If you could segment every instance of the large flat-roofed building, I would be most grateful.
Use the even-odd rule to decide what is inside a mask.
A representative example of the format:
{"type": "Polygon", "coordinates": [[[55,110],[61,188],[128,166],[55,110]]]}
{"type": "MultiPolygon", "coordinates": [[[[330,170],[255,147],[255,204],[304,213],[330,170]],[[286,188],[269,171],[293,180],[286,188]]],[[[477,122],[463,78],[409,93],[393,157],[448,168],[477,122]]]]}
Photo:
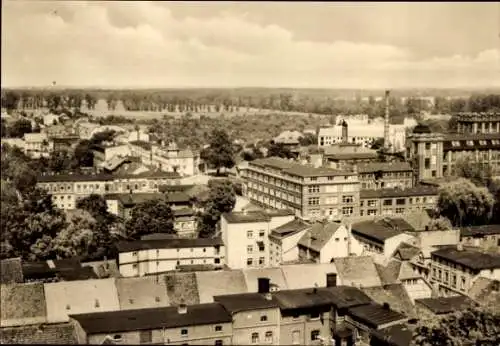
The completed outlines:
{"type": "Polygon", "coordinates": [[[461,113],[456,115],[457,125],[457,132],[460,133],[476,134],[481,133],[485,134],[490,133],[500,133],[500,114],[491,112],[489,113],[461,113]]]}
{"type": "Polygon", "coordinates": [[[335,220],[339,220],[346,216],[358,215],[360,185],[356,171],[347,171],[321,167],[317,168],[278,158],[272,157],[250,162],[247,169],[243,171],[244,193],[249,199],[257,204],[270,208],[293,210],[298,217],[305,219],[312,219],[329,217],[335,220]]]}
{"type": "Polygon", "coordinates": [[[357,169],[362,189],[367,189],[400,188],[408,188],[413,187],[413,170],[409,163],[405,162],[370,162],[372,163],[358,164],[357,169]]]}

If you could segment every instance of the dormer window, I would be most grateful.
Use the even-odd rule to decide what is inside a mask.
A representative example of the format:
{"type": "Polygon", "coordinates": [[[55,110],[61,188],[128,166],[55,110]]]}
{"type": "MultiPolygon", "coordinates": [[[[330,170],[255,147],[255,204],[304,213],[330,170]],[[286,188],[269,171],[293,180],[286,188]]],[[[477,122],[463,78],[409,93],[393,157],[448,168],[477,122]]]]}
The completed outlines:
{"type": "Polygon", "coordinates": [[[474,144],[473,140],[467,140],[467,146],[473,146],[474,144]]]}

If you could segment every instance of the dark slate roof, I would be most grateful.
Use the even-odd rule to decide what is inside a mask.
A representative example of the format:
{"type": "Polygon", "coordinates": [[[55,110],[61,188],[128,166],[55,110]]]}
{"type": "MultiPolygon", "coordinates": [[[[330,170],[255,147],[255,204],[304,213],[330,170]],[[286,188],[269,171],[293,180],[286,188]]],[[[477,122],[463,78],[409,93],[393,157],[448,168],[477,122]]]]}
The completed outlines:
{"type": "Polygon", "coordinates": [[[127,252],[148,249],[192,248],[199,247],[207,247],[218,246],[223,245],[221,238],[174,238],[172,239],[160,239],[148,240],[126,241],[122,241],[118,243],[117,247],[119,252],[127,252]]]}
{"type": "Polygon", "coordinates": [[[63,323],[61,324],[50,324],[34,325],[6,328],[4,327],[0,328],[0,344],[63,344],[68,345],[73,344],[73,345],[77,344],[76,333],[74,327],[69,323],[63,323]]]}
{"type": "Polygon", "coordinates": [[[372,173],[381,171],[384,172],[401,172],[412,171],[411,165],[407,162],[372,162],[370,163],[357,164],[357,168],[359,173],[372,173]]]}
{"type": "Polygon", "coordinates": [[[460,229],[460,233],[462,237],[472,237],[476,236],[480,237],[488,235],[493,235],[500,234],[500,224],[495,224],[497,225],[487,225],[475,226],[465,227],[460,229]]]}
{"type": "Polygon", "coordinates": [[[160,185],[158,188],[160,192],[164,193],[175,192],[180,192],[178,191],[184,192],[194,187],[196,185],[160,185]]]}
{"type": "Polygon", "coordinates": [[[375,329],[382,325],[393,322],[399,321],[403,321],[408,318],[400,313],[394,311],[381,305],[375,304],[370,304],[349,308],[348,313],[350,317],[359,322],[371,328],[375,329]]]}
{"type": "Polygon", "coordinates": [[[281,310],[307,309],[308,308],[331,306],[332,302],[332,293],[324,289],[320,290],[316,288],[310,288],[308,289],[299,289],[291,290],[279,291],[273,294],[277,301],[281,310]]]}
{"type": "Polygon", "coordinates": [[[115,194],[108,194],[104,196],[106,200],[118,200],[123,206],[128,207],[132,207],[138,204],[148,201],[161,199],[162,200],[166,199],[164,195],[160,193],[117,193],[115,194]]]}
{"type": "Polygon", "coordinates": [[[297,218],[287,223],[272,230],[272,234],[277,236],[281,236],[281,237],[296,233],[297,232],[302,231],[312,226],[308,223],[300,219],[297,218]]]}
{"type": "Polygon", "coordinates": [[[492,269],[496,269],[500,268],[500,255],[480,252],[476,250],[468,249],[458,250],[456,246],[450,247],[444,247],[431,253],[431,255],[441,258],[445,259],[451,262],[462,265],[468,268],[475,270],[492,269]]]}
{"type": "Polygon", "coordinates": [[[267,158],[255,160],[249,163],[249,167],[254,166],[267,167],[279,170],[285,173],[297,176],[305,177],[326,176],[335,176],[352,175],[357,174],[350,171],[343,171],[324,167],[316,168],[312,166],[304,165],[300,164],[296,162],[276,157],[267,158]]]}
{"type": "Polygon", "coordinates": [[[175,217],[192,216],[196,215],[196,212],[191,208],[189,208],[185,207],[187,208],[175,209],[173,211],[175,217]]]}
{"type": "Polygon", "coordinates": [[[403,233],[407,231],[414,231],[413,227],[407,223],[404,219],[400,218],[385,218],[374,220],[369,220],[356,223],[352,225],[352,231],[353,235],[358,236],[364,237],[376,242],[381,243],[385,242],[385,240],[403,233]]]}
{"type": "Polygon", "coordinates": [[[269,210],[267,211],[259,211],[237,212],[223,213],[224,218],[226,219],[228,223],[242,223],[265,222],[269,222],[273,216],[274,217],[294,215],[293,211],[287,210],[269,210]]]}
{"type": "Polygon", "coordinates": [[[241,294],[236,294],[216,296],[214,297],[214,301],[218,302],[224,306],[224,308],[232,314],[244,311],[250,310],[254,310],[275,308],[279,308],[279,303],[273,294],[271,297],[271,300],[266,299],[265,294],[255,293],[243,293],[241,294]]]}
{"type": "MultiPolygon", "coordinates": [[[[393,326],[372,332],[372,341],[374,338],[378,341],[382,341],[384,343],[381,345],[392,346],[408,346],[412,345],[413,332],[409,328],[403,324],[399,324],[394,326],[393,326]]],[[[379,343],[376,344],[379,345],[379,343]]]]}
{"type": "Polygon", "coordinates": [[[372,190],[360,190],[360,199],[377,198],[391,198],[400,197],[437,196],[438,194],[438,188],[434,186],[417,186],[409,188],[387,188],[372,190]]]}
{"type": "Polygon", "coordinates": [[[69,315],[79,322],[83,329],[89,334],[111,333],[144,330],[148,330],[166,328],[175,328],[191,326],[224,323],[228,323],[232,321],[232,316],[219,304],[215,303],[188,305],[187,310],[184,314],[178,314],[178,307],[166,307],[142,309],[137,309],[94,313],[74,315],[69,315]]]}
{"type": "Polygon", "coordinates": [[[412,132],[412,133],[417,134],[427,134],[432,133],[432,132],[429,126],[422,124],[417,124],[419,125],[415,126],[412,132]]]}
{"type": "Polygon", "coordinates": [[[474,304],[472,300],[465,296],[452,296],[450,297],[429,298],[421,299],[416,299],[415,302],[420,304],[424,306],[436,314],[444,314],[451,313],[455,311],[463,310],[463,309],[471,304],[474,304]]]}
{"type": "Polygon", "coordinates": [[[0,284],[22,283],[23,281],[22,262],[21,258],[11,258],[5,259],[0,261],[0,284]]]}
{"type": "Polygon", "coordinates": [[[333,236],[342,224],[336,222],[332,222],[326,223],[318,222],[313,225],[310,231],[303,235],[299,241],[298,244],[304,247],[309,248],[315,251],[320,252],[321,250],[333,236]]]}
{"type": "Polygon", "coordinates": [[[141,240],[143,241],[150,240],[156,240],[175,239],[179,237],[175,234],[165,233],[151,233],[153,234],[149,234],[141,236],[141,240]]]}
{"type": "Polygon", "coordinates": [[[443,144],[443,150],[471,150],[486,149],[484,150],[493,149],[500,149],[500,133],[489,133],[471,134],[461,133],[459,134],[450,134],[446,135],[443,144]],[[459,142],[454,147],[453,142],[459,142]],[[470,141],[472,142],[470,146],[470,141]]]}
{"type": "Polygon", "coordinates": [[[23,275],[25,280],[49,278],[58,277],[63,280],[68,281],[81,280],[85,280],[97,278],[97,275],[91,267],[83,267],[78,259],[66,259],[62,260],[57,260],[34,262],[26,262],[22,264],[23,275]]]}
{"type": "Polygon", "coordinates": [[[418,247],[402,242],[396,249],[394,252],[393,257],[394,257],[398,256],[400,260],[405,261],[407,261],[419,254],[420,250],[418,247]]]}
{"type": "Polygon", "coordinates": [[[372,299],[361,290],[355,287],[347,286],[337,286],[335,287],[319,288],[318,291],[325,291],[330,293],[330,299],[332,304],[338,309],[349,308],[369,304],[372,302],[372,299]]]}
{"type": "Polygon", "coordinates": [[[411,318],[416,318],[416,312],[413,303],[406,290],[403,284],[396,283],[388,284],[378,287],[362,288],[362,291],[368,295],[372,299],[377,303],[382,305],[385,303],[389,304],[390,308],[394,311],[401,313],[411,318]]]}

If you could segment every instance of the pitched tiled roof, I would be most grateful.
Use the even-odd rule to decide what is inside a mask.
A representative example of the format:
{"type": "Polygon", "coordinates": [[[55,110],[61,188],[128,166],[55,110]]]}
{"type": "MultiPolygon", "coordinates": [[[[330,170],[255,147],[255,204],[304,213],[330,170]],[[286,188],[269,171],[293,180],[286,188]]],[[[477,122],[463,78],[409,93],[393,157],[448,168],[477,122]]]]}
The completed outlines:
{"type": "Polygon", "coordinates": [[[119,310],[120,306],[114,277],[109,279],[105,279],[78,281],[50,283],[45,284],[45,292],[47,304],[47,317],[49,323],[67,322],[69,314],[119,310]]]}
{"type": "Polygon", "coordinates": [[[209,303],[214,301],[212,297],[219,295],[236,294],[247,293],[248,291],[244,273],[240,270],[228,270],[226,271],[217,271],[197,272],[196,277],[199,294],[200,303],[209,303]]]}
{"type": "Polygon", "coordinates": [[[340,279],[340,283],[344,285],[362,285],[362,287],[366,287],[381,286],[381,281],[379,277],[372,257],[368,256],[351,256],[353,257],[335,258],[334,261],[338,274],[338,279],[340,279]]]}
{"type": "Polygon", "coordinates": [[[243,273],[246,281],[246,285],[249,292],[258,292],[258,278],[266,278],[270,279],[270,284],[276,285],[280,290],[288,288],[286,281],[281,268],[257,268],[253,269],[243,269],[243,273]]]}
{"type": "Polygon", "coordinates": [[[341,224],[336,222],[332,222],[326,223],[319,222],[312,225],[311,230],[305,233],[299,241],[298,244],[307,248],[309,248],[315,251],[320,252],[322,249],[333,236],[338,229],[340,228],[341,224]]]}
{"type": "Polygon", "coordinates": [[[120,278],[116,279],[116,284],[120,306],[121,310],[130,309],[140,309],[158,307],[164,307],[169,306],[166,283],[163,277],[160,275],[158,276],[151,276],[132,278],[120,278]]]}
{"type": "Polygon", "coordinates": [[[63,323],[61,324],[50,324],[34,325],[6,328],[0,328],[0,344],[63,344],[67,345],[72,344],[77,344],[76,332],[73,326],[69,323],[63,323]]]}
{"type": "Polygon", "coordinates": [[[381,344],[387,346],[411,346],[414,344],[412,342],[413,334],[412,330],[403,324],[399,324],[394,326],[371,332],[371,340],[377,340],[381,344]]]}
{"type": "Polygon", "coordinates": [[[412,171],[411,165],[407,162],[372,162],[370,163],[365,163],[357,165],[359,173],[369,173],[381,171],[384,172],[393,172],[412,171]]]}
{"type": "Polygon", "coordinates": [[[189,305],[198,304],[200,303],[197,282],[195,273],[174,273],[170,274],[166,274],[164,277],[166,284],[167,290],[167,294],[171,305],[178,305],[183,302],[189,305]]]}
{"type": "Polygon", "coordinates": [[[214,301],[221,303],[227,311],[228,311],[232,314],[243,311],[249,310],[253,310],[274,308],[278,308],[279,304],[277,300],[273,294],[270,300],[266,298],[264,294],[256,293],[245,293],[243,294],[238,294],[218,296],[214,297],[214,301]]]}
{"type": "Polygon", "coordinates": [[[306,288],[308,289],[290,290],[281,291],[273,293],[280,307],[280,310],[287,310],[304,309],[318,307],[329,307],[332,303],[332,294],[328,290],[315,288],[306,288]]]}
{"type": "Polygon", "coordinates": [[[411,231],[414,229],[406,221],[401,218],[382,218],[384,219],[361,221],[363,222],[354,223],[352,226],[352,232],[354,236],[358,236],[370,239],[379,243],[383,243],[388,239],[403,233],[407,231],[411,231]]]}
{"type": "Polygon", "coordinates": [[[362,288],[362,291],[379,304],[383,305],[385,303],[389,304],[390,308],[395,311],[402,313],[411,318],[416,317],[416,313],[412,302],[406,290],[402,284],[392,284],[376,287],[372,287],[362,288]]]}
{"type": "Polygon", "coordinates": [[[491,269],[500,269],[500,254],[495,254],[485,253],[470,249],[458,250],[456,246],[450,247],[444,247],[438,250],[432,252],[430,255],[445,259],[454,263],[463,265],[468,268],[476,270],[491,269]]]}
{"type": "Polygon", "coordinates": [[[416,299],[415,302],[416,304],[420,304],[424,306],[436,314],[444,314],[451,313],[455,311],[462,310],[474,302],[467,297],[459,295],[459,296],[444,297],[434,298],[416,299]]]}
{"type": "Polygon", "coordinates": [[[402,218],[416,230],[419,231],[425,230],[426,226],[428,226],[432,219],[429,214],[427,210],[422,210],[420,211],[416,211],[408,213],[402,215],[402,218]]]}
{"type": "Polygon", "coordinates": [[[386,308],[380,305],[376,304],[368,304],[370,305],[365,305],[349,308],[348,312],[349,316],[355,320],[371,328],[376,329],[380,326],[389,323],[399,321],[403,322],[408,318],[402,314],[386,308]]]}
{"type": "Polygon", "coordinates": [[[402,242],[394,252],[393,257],[398,257],[400,260],[405,261],[409,260],[416,256],[420,252],[419,248],[409,244],[402,242]]]}
{"type": "Polygon", "coordinates": [[[392,260],[386,265],[388,266],[384,266],[376,263],[374,263],[382,283],[384,285],[390,284],[397,283],[401,265],[401,262],[396,260],[392,260]]]}
{"type": "Polygon", "coordinates": [[[82,267],[91,267],[96,274],[98,278],[119,277],[120,275],[119,271],[118,266],[115,260],[108,260],[104,261],[98,261],[82,263],[82,267]]]}
{"type": "Polygon", "coordinates": [[[335,287],[319,288],[318,291],[324,291],[329,292],[331,296],[330,298],[333,305],[338,309],[347,308],[369,304],[372,302],[372,299],[365,293],[361,290],[355,287],[347,286],[337,286],[335,287]]]}
{"type": "Polygon", "coordinates": [[[11,258],[5,259],[0,261],[0,283],[2,284],[23,283],[22,262],[21,258],[11,258]]]}
{"type": "Polygon", "coordinates": [[[308,223],[300,219],[297,218],[287,223],[272,230],[272,234],[278,236],[287,236],[306,229],[311,227],[312,226],[308,223]]]}
{"type": "Polygon", "coordinates": [[[420,278],[423,277],[415,272],[412,267],[408,262],[402,262],[399,273],[398,278],[400,280],[404,280],[420,278]]]}
{"type": "Polygon", "coordinates": [[[106,200],[117,200],[121,202],[125,207],[132,207],[136,205],[147,201],[156,200],[160,199],[161,201],[165,199],[164,195],[160,193],[118,193],[114,194],[108,194],[104,196],[106,200]]]}
{"type": "Polygon", "coordinates": [[[168,307],[107,312],[73,315],[71,317],[78,321],[84,330],[89,334],[99,334],[167,328],[175,328],[191,326],[221,323],[229,323],[233,320],[228,313],[220,304],[214,303],[205,304],[188,305],[185,313],[179,313],[177,307],[168,307]]]}
{"type": "Polygon", "coordinates": [[[1,298],[0,301],[0,324],[2,327],[11,326],[16,326],[40,323],[45,323],[47,319],[46,303],[43,284],[39,283],[30,283],[26,284],[0,285],[1,298]]]}
{"type": "Polygon", "coordinates": [[[337,273],[336,265],[333,263],[326,263],[324,264],[304,264],[284,265],[280,266],[283,273],[288,287],[288,289],[298,289],[314,287],[315,283],[319,287],[326,287],[326,276],[330,273],[337,273]],[[303,274],[307,272],[307,276],[303,274]]]}
{"type": "Polygon", "coordinates": [[[296,162],[276,157],[267,157],[269,158],[260,159],[252,161],[249,165],[249,167],[253,166],[268,167],[279,170],[292,175],[306,177],[323,176],[354,175],[355,173],[348,171],[343,171],[324,167],[316,168],[312,166],[304,165],[300,164],[296,162]]]}

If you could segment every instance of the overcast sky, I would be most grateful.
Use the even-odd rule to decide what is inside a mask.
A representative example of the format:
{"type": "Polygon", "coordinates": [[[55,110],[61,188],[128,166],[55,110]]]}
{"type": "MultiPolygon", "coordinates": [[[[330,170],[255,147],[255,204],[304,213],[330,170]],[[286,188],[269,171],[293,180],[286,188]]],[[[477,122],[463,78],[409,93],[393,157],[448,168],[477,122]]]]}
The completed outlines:
{"type": "Polygon", "coordinates": [[[196,87],[239,86],[361,88],[434,87],[477,87],[500,86],[500,3],[483,3],[260,3],[132,2],[3,0],[2,5],[2,35],[1,68],[3,86],[45,86],[56,80],[58,85],[76,86],[129,87],[196,87]]]}

